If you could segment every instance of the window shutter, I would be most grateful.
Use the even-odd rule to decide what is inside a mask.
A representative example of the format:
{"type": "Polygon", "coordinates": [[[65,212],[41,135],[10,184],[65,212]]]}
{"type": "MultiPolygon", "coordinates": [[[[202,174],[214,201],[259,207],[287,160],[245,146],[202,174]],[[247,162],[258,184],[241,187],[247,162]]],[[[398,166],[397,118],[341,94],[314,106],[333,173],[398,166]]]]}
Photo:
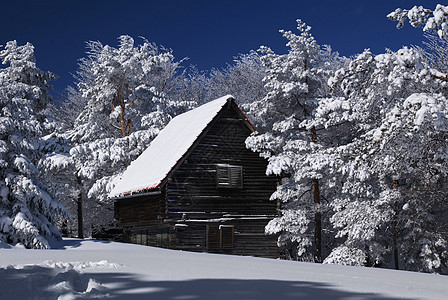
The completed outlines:
{"type": "Polygon", "coordinates": [[[217,167],[217,186],[225,188],[243,188],[243,175],[242,166],[223,164],[218,164],[217,167]]]}
{"type": "Polygon", "coordinates": [[[229,166],[229,168],[230,186],[234,188],[241,188],[243,187],[242,174],[242,166],[229,166]]]}
{"type": "Polygon", "coordinates": [[[206,227],[206,245],[207,249],[217,249],[234,248],[234,225],[220,225],[216,224],[208,224],[206,227]]]}
{"type": "Polygon", "coordinates": [[[230,179],[228,173],[228,168],[224,166],[218,166],[217,169],[217,183],[218,187],[228,187],[230,184],[230,179]]]}
{"type": "Polygon", "coordinates": [[[233,248],[234,246],[234,226],[232,225],[220,225],[219,230],[220,228],[220,244],[221,248],[233,248]]]}
{"type": "Polygon", "coordinates": [[[220,248],[220,238],[219,227],[216,225],[207,225],[206,230],[206,247],[209,249],[216,249],[220,248]]]}

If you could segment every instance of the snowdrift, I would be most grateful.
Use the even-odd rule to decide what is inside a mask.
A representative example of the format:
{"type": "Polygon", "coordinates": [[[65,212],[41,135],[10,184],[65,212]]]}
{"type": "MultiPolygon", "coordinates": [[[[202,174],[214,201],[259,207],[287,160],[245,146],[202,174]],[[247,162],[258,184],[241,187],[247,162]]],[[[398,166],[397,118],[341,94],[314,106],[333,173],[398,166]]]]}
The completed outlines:
{"type": "Polygon", "coordinates": [[[183,252],[135,245],[101,241],[68,239],[60,243],[55,250],[29,250],[20,248],[0,249],[0,278],[1,286],[0,299],[99,299],[103,298],[120,299],[193,299],[212,300],[245,299],[418,299],[445,299],[448,291],[448,276],[379,269],[330,265],[323,265],[268,259],[183,252]]]}

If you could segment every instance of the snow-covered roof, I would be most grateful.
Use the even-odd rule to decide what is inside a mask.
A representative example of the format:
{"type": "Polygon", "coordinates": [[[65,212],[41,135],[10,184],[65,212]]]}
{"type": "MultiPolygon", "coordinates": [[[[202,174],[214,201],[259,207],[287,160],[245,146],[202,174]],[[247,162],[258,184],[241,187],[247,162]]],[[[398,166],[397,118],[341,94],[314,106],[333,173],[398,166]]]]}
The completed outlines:
{"type": "Polygon", "coordinates": [[[230,99],[234,99],[230,94],[207,103],[199,107],[177,116],[171,120],[168,124],[151,143],[149,147],[134,161],[128,167],[119,181],[109,195],[112,198],[140,192],[153,189],[158,187],[176,164],[185,154],[208,125],[217,115],[230,99]]]}

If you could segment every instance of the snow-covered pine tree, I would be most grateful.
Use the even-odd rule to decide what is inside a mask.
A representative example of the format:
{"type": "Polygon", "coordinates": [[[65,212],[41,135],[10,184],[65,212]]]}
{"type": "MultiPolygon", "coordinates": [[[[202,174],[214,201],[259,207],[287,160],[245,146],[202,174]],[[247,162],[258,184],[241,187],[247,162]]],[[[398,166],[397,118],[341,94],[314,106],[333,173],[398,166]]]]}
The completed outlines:
{"type": "Polygon", "coordinates": [[[381,158],[372,165],[374,171],[387,170],[396,176],[393,180],[393,192],[388,194],[388,202],[393,204],[393,239],[394,257],[394,263],[398,264],[399,254],[401,255],[400,263],[402,268],[420,271],[448,273],[448,236],[446,232],[448,225],[445,217],[448,210],[448,206],[445,201],[448,190],[444,187],[448,179],[448,147],[446,143],[448,136],[448,114],[447,99],[440,94],[422,94],[414,93],[387,113],[380,127],[373,132],[371,139],[378,144],[375,156],[381,158]]]}
{"type": "Polygon", "coordinates": [[[261,61],[266,71],[263,81],[268,94],[264,98],[250,104],[250,114],[255,116],[255,122],[262,133],[249,137],[246,142],[246,146],[269,160],[267,174],[274,174],[282,177],[282,181],[275,193],[271,196],[271,200],[280,200],[282,204],[281,216],[271,221],[265,229],[268,234],[280,233],[278,244],[287,246],[291,258],[318,262],[322,261],[322,223],[327,221],[321,217],[327,206],[321,203],[320,181],[325,175],[331,162],[326,151],[329,141],[323,132],[317,132],[325,128],[316,128],[317,122],[311,122],[320,97],[325,96],[328,90],[325,79],[332,66],[320,60],[324,57],[330,57],[327,51],[322,51],[310,32],[310,27],[298,20],[299,35],[286,31],[280,31],[288,41],[289,52],[280,56],[266,46],[261,48],[261,61]]]}
{"type": "Polygon", "coordinates": [[[172,81],[179,64],[175,61],[171,51],[158,47],[144,39],[141,45],[136,45],[130,36],[120,36],[118,48],[96,42],[88,42],[88,57],[81,60],[79,67],[78,78],[75,91],[71,96],[81,98],[75,101],[86,104],[74,122],[73,127],[65,131],[62,136],[71,146],[69,154],[75,177],[73,181],[78,190],[77,203],[78,219],[80,223],[84,214],[84,229],[106,225],[112,221],[113,206],[108,199],[108,194],[113,187],[115,181],[129,164],[134,159],[144,151],[151,141],[173,116],[192,107],[192,102],[182,102],[171,100],[170,96],[174,91],[175,85],[172,81]]]}
{"type": "Polygon", "coordinates": [[[18,45],[16,41],[9,41],[0,53],[0,58],[6,67],[0,70],[0,235],[0,240],[10,243],[22,243],[28,248],[49,248],[49,239],[60,238],[60,234],[55,225],[57,214],[67,218],[67,213],[63,206],[58,202],[46,191],[45,187],[39,179],[46,176],[39,171],[37,163],[42,154],[40,138],[51,130],[43,111],[51,100],[49,81],[54,80],[55,76],[49,72],[41,71],[36,65],[33,44],[18,45]]]}
{"type": "MultiPolygon", "coordinates": [[[[446,99],[441,95],[446,92],[445,75],[436,69],[432,69],[437,63],[427,64],[420,52],[406,47],[396,52],[389,51],[376,57],[367,50],[352,61],[349,67],[339,70],[329,84],[338,82],[352,108],[352,114],[355,119],[356,138],[341,153],[341,172],[346,175],[342,192],[333,203],[335,211],[332,222],[339,230],[338,237],[345,237],[345,242],[331,253],[325,262],[358,265],[382,265],[421,271],[447,273],[446,220],[442,217],[447,209],[445,201],[447,190],[443,187],[446,180],[446,145],[446,99]]],[[[438,5],[434,13],[434,18],[429,18],[432,11],[418,7],[408,10],[398,9],[387,17],[399,21],[399,29],[408,18],[413,26],[425,25],[424,31],[431,29],[437,30],[440,37],[445,37],[446,19],[445,7],[438,5]]]]}
{"type": "MultiPolygon", "coordinates": [[[[448,224],[445,217],[448,206],[445,200],[448,192],[445,188],[447,179],[446,165],[447,161],[445,144],[447,127],[446,116],[447,111],[446,106],[447,101],[444,96],[447,88],[446,45],[448,25],[448,7],[438,4],[433,11],[416,6],[409,10],[398,9],[388,15],[391,20],[399,21],[397,28],[401,28],[408,19],[413,28],[423,26],[423,31],[428,32],[429,43],[425,43],[426,49],[418,48],[426,59],[426,64],[432,79],[431,89],[420,93],[412,94],[402,103],[396,105],[384,118],[381,127],[374,132],[374,139],[381,142],[381,150],[389,154],[384,167],[390,167],[407,180],[405,188],[401,187],[395,182],[394,186],[397,194],[394,225],[400,225],[398,215],[405,221],[402,227],[403,243],[393,246],[396,252],[400,251],[402,268],[428,272],[448,273],[447,250],[448,236],[447,232],[448,224]]],[[[399,253],[394,253],[396,259],[399,253]]]]}
{"type": "Polygon", "coordinates": [[[431,70],[425,64],[419,52],[405,47],[396,52],[390,52],[375,56],[367,50],[352,61],[349,66],[338,71],[330,83],[338,82],[345,94],[355,122],[353,130],[356,134],[352,142],[340,150],[340,170],[345,177],[342,192],[336,197],[332,204],[335,211],[332,221],[335,227],[339,228],[338,236],[346,239],[340,247],[335,248],[326,261],[330,263],[379,265],[410,266],[406,261],[421,265],[424,256],[408,256],[416,240],[425,240],[422,236],[417,237],[416,233],[422,230],[421,224],[428,223],[432,217],[428,214],[409,214],[411,209],[432,210],[431,200],[421,198],[423,185],[429,189],[428,180],[431,172],[436,164],[431,157],[441,149],[436,141],[442,132],[434,123],[426,119],[426,131],[415,126],[416,113],[421,107],[420,116],[428,113],[429,118],[444,120],[444,109],[440,106],[443,100],[436,96],[427,101],[423,96],[412,97],[421,93],[432,94],[443,90],[443,84],[434,80],[431,70]],[[407,184],[406,189],[398,185],[403,179],[414,184],[407,184]],[[414,206],[410,204],[403,206],[411,199],[421,204],[414,206]]]}
{"type": "Polygon", "coordinates": [[[448,77],[446,63],[446,58],[447,56],[445,47],[447,42],[448,34],[448,6],[437,4],[435,9],[433,10],[428,9],[421,6],[415,6],[410,9],[404,9],[398,8],[393,12],[390,13],[386,16],[391,20],[398,22],[397,27],[399,29],[403,27],[405,22],[408,21],[414,27],[423,27],[423,31],[429,33],[428,37],[430,41],[427,45],[427,49],[423,52],[428,59],[431,66],[435,68],[432,75],[435,79],[448,82],[448,77]],[[437,40],[434,35],[436,35],[441,39],[437,40]]]}

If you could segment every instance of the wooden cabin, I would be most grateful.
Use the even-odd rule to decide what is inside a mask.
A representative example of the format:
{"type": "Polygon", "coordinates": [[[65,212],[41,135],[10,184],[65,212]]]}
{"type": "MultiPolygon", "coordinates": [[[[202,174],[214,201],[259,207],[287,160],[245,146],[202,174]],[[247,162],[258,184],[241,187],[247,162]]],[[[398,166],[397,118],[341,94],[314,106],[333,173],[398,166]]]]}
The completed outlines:
{"type": "Polygon", "coordinates": [[[265,225],[278,214],[278,203],[269,200],[272,193],[276,190],[277,178],[265,174],[267,161],[245,147],[245,140],[255,129],[239,108],[231,96],[224,96],[174,118],[170,122],[153,141],[146,151],[130,165],[119,182],[109,196],[115,200],[115,217],[123,228],[123,240],[127,242],[181,250],[278,258],[281,250],[277,245],[277,236],[264,234],[265,225]]]}

